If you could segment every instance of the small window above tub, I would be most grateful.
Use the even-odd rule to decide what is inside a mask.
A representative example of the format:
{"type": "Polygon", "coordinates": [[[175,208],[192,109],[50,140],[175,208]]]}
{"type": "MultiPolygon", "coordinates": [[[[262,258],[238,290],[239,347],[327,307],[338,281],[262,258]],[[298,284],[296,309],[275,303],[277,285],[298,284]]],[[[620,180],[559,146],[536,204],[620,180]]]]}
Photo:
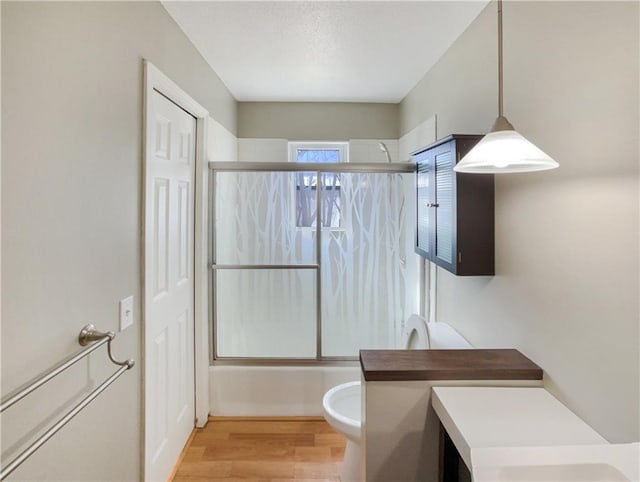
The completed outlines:
{"type": "MultiPolygon", "coordinates": [[[[333,163],[348,162],[348,142],[289,142],[289,162],[308,163],[333,163]]],[[[310,170],[309,172],[297,172],[295,182],[295,222],[297,228],[316,228],[316,220],[318,173],[310,170]]],[[[340,191],[341,183],[339,173],[320,173],[321,196],[320,219],[322,228],[341,229],[341,204],[340,191]]]]}

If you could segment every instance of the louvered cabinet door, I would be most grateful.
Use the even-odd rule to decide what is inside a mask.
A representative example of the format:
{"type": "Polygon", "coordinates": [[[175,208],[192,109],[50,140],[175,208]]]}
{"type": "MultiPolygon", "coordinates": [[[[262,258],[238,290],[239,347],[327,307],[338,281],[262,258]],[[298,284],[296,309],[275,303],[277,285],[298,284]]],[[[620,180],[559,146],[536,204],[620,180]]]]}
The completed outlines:
{"type": "Polygon", "coordinates": [[[456,164],[483,137],[476,135],[452,135],[413,153],[417,168],[417,221],[416,252],[425,258],[456,275],[465,276],[494,274],[494,175],[467,174],[457,173],[453,170],[456,164]]]}
{"type": "Polygon", "coordinates": [[[417,207],[416,212],[417,216],[416,237],[416,252],[427,259],[432,259],[434,254],[435,238],[435,211],[433,207],[435,203],[434,174],[434,160],[432,154],[428,152],[416,159],[416,195],[417,207]]]}
{"type": "Polygon", "coordinates": [[[434,151],[435,181],[435,250],[434,254],[437,264],[455,273],[456,255],[456,196],[455,173],[453,169],[455,165],[455,140],[437,147],[434,151]]]}

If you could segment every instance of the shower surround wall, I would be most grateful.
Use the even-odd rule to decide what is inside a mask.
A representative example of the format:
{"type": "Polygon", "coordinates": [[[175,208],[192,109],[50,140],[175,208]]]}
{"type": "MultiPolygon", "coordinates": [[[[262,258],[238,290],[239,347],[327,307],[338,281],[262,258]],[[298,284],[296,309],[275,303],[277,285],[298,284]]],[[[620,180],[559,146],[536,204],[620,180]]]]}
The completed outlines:
{"type": "MultiPolygon", "coordinates": [[[[438,269],[438,318],[453,326],[476,347],[516,347],[546,370],[545,387],[611,442],[626,442],[640,439],[638,408],[640,404],[638,275],[639,153],[639,2],[506,2],[504,6],[504,38],[505,112],[517,129],[561,163],[559,169],[546,172],[496,176],[496,277],[460,278],[438,269]]],[[[490,128],[497,111],[497,31],[495,3],[490,4],[400,104],[402,134],[410,130],[422,119],[437,113],[439,138],[454,133],[484,133],[490,128]]]]}

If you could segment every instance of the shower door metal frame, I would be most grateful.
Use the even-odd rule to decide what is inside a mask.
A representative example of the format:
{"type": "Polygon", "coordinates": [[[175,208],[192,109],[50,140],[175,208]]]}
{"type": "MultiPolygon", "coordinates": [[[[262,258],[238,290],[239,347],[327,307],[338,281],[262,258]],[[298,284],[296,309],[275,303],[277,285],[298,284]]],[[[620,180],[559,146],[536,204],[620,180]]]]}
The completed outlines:
{"type": "Polygon", "coordinates": [[[356,361],[357,357],[322,356],[322,258],[321,193],[322,189],[319,183],[322,173],[405,174],[415,173],[416,167],[414,163],[312,163],[290,162],[251,162],[236,161],[232,162],[209,162],[209,233],[210,237],[209,248],[209,261],[210,327],[211,333],[210,360],[212,364],[222,365],[259,364],[295,365],[306,364],[340,364],[356,361]],[[316,190],[316,218],[315,222],[316,238],[316,264],[280,265],[260,264],[256,265],[240,264],[218,264],[216,258],[216,196],[215,189],[217,172],[315,172],[318,183],[316,190]],[[316,271],[316,358],[217,357],[217,344],[216,270],[226,270],[245,269],[311,269],[316,271]]]}

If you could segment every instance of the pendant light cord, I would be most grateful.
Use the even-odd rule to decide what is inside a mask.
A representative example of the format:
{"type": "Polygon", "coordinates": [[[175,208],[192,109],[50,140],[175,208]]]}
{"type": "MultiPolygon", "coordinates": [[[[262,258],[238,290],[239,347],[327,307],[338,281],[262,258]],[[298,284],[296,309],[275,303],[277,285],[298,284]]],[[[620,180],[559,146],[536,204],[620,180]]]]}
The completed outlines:
{"type": "Polygon", "coordinates": [[[474,173],[495,174],[499,173],[536,171],[557,168],[558,163],[517,132],[509,121],[504,117],[503,108],[503,0],[496,0],[498,17],[498,116],[493,125],[490,132],[473,147],[454,167],[454,171],[465,173],[474,173]]]}
{"type": "Polygon", "coordinates": [[[502,0],[497,0],[498,16],[498,116],[492,127],[491,132],[510,130],[514,130],[513,125],[504,117],[503,108],[503,41],[502,0]]]}
{"type": "Polygon", "coordinates": [[[498,14],[498,103],[499,111],[498,113],[499,117],[503,117],[503,47],[502,6],[502,0],[497,0],[498,14]]]}

